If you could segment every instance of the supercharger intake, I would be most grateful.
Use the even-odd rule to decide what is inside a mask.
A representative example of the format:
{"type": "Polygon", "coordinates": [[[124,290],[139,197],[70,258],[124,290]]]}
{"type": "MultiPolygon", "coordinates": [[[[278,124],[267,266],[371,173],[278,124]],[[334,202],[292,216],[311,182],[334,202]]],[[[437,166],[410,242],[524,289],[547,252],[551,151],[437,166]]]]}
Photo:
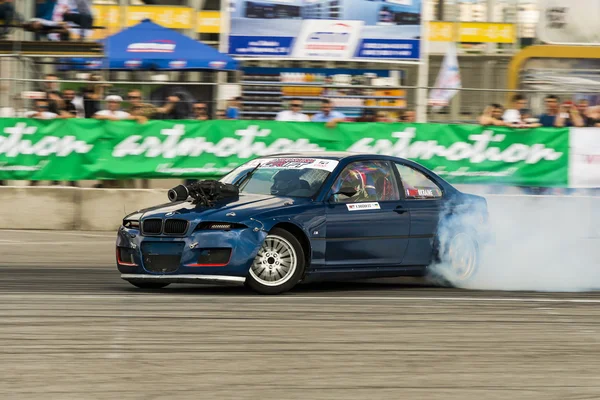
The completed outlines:
{"type": "Polygon", "coordinates": [[[224,199],[239,197],[239,188],[236,186],[231,184],[227,184],[214,180],[200,180],[190,184],[184,185],[179,185],[173,188],[168,191],[168,197],[171,202],[184,201],[190,197],[194,198],[194,202],[208,206],[213,206],[215,202],[224,199]]]}

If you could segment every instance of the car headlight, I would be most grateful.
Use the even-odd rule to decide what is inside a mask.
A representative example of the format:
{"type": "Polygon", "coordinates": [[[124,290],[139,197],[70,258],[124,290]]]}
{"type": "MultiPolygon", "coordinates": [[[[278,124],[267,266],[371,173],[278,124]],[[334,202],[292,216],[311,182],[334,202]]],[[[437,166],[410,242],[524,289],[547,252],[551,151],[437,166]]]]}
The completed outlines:
{"type": "Polygon", "coordinates": [[[123,226],[130,229],[135,229],[139,230],[140,226],[140,219],[142,215],[142,213],[135,213],[124,218],[123,221],[123,226]]]}

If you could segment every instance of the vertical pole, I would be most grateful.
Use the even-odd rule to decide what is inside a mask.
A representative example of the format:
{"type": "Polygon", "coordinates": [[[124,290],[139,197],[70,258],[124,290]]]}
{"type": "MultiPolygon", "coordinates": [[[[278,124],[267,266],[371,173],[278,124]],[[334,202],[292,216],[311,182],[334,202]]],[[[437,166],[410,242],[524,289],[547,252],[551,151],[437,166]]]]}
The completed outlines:
{"type": "Polygon", "coordinates": [[[420,61],[418,71],[417,86],[416,117],[417,122],[427,122],[427,90],[429,75],[429,22],[430,18],[429,13],[429,2],[426,0],[422,2],[421,19],[420,50],[420,61]]]}
{"type": "MultiPolygon", "coordinates": [[[[220,0],[220,19],[219,42],[219,51],[222,53],[227,54],[229,50],[229,42],[228,44],[230,29],[230,13],[229,0],[220,0]]],[[[227,72],[217,72],[217,86],[214,98],[215,106],[215,110],[220,108],[220,104],[225,104],[225,95],[226,91],[224,85],[227,84],[227,72]]]]}
{"type": "Polygon", "coordinates": [[[439,21],[444,21],[445,19],[445,0],[438,0],[437,3],[437,11],[436,20],[439,21]]]}

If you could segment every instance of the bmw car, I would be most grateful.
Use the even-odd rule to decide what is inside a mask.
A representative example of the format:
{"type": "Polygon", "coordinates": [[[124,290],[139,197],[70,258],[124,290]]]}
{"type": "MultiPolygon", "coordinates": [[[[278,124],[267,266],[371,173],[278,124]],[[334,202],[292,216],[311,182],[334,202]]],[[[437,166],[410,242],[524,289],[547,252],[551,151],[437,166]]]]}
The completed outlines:
{"type": "Polygon", "coordinates": [[[481,246],[486,242],[488,212],[485,198],[460,191],[430,170],[411,160],[384,155],[322,152],[307,152],[294,154],[280,154],[256,158],[241,165],[219,180],[201,180],[169,189],[165,203],[131,213],[124,218],[118,232],[116,246],[116,264],[122,278],[138,288],[155,289],[178,283],[202,283],[243,285],[261,294],[279,294],[290,290],[300,283],[317,281],[409,276],[420,276],[445,285],[457,286],[473,278],[481,261],[481,246]]]}

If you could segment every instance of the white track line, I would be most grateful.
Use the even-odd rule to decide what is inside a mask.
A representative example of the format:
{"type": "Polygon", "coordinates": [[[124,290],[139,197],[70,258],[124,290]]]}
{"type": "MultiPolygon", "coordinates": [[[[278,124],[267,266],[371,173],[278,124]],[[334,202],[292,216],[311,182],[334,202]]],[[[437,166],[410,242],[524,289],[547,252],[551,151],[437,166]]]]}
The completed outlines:
{"type": "MultiPolygon", "coordinates": [[[[26,241],[8,241],[0,240],[0,246],[21,246],[25,245],[29,246],[33,245],[37,246],[44,245],[76,245],[80,242],[73,241],[51,242],[46,242],[40,241],[36,242],[26,241]]],[[[112,241],[104,240],[97,240],[93,242],[96,244],[101,243],[110,243],[114,244],[117,240],[110,240],[112,241]]]]}
{"type": "Polygon", "coordinates": [[[87,233],[75,231],[65,231],[43,230],[22,230],[0,229],[0,235],[5,232],[9,233],[10,232],[14,233],[35,234],[58,235],[73,236],[84,237],[97,237],[112,238],[116,238],[116,229],[114,234],[103,234],[87,233]]]}
{"type": "Polygon", "coordinates": [[[203,301],[210,300],[217,300],[221,301],[225,299],[233,301],[245,301],[252,300],[256,302],[278,302],[292,300],[338,300],[347,301],[351,300],[356,301],[415,301],[458,302],[500,302],[543,303],[569,303],[600,304],[600,299],[556,298],[522,297],[518,298],[502,297],[422,297],[413,297],[355,296],[274,296],[270,297],[254,296],[230,296],[226,295],[220,296],[207,296],[201,295],[195,296],[187,294],[183,295],[166,295],[158,293],[154,294],[143,293],[130,295],[114,295],[110,294],[102,295],[93,295],[73,293],[68,295],[50,293],[46,295],[35,294],[29,295],[25,295],[10,293],[0,293],[0,298],[9,299],[30,300],[36,298],[52,298],[69,300],[75,297],[79,299],[100,300],[110,300],[114,299],[125,300],[130,300],[137,299],[149,302],[167,300],[195,299],[203,301]]]}

